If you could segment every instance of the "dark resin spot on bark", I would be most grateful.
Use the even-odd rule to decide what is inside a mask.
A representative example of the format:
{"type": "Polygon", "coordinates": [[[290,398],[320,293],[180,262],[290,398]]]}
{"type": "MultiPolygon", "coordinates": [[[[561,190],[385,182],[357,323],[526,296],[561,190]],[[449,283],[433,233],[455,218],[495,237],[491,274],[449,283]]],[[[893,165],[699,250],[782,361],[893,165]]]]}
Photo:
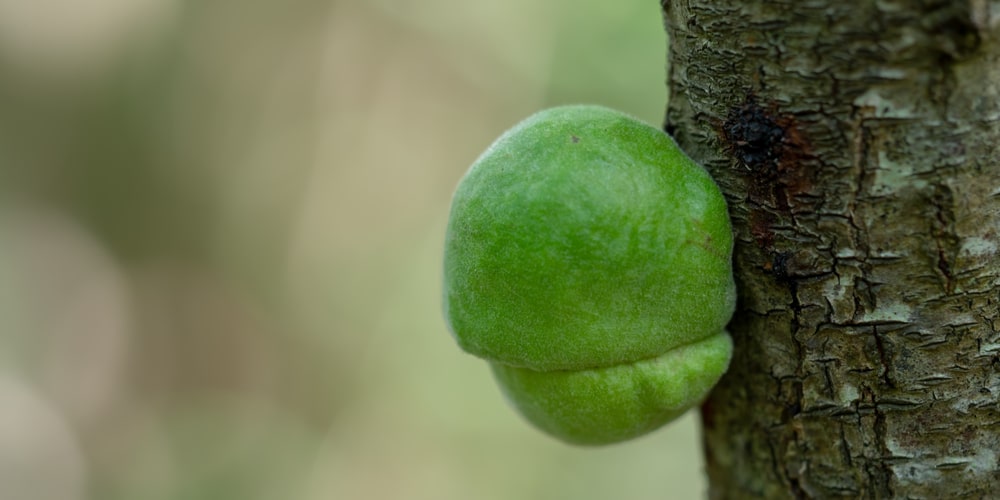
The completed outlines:
{"type": "Polygon", "coordinates": [[[774,118],[751,97],[743,105],[731,109],[723,125],[722,129],[727,148],[740,164],[760,174],[770,175],[775,170],[782,153],[785,131],[774,118]]]}
{"type": "Polygon", "coordinates": [[[749,93],[743,103],[729,109],[726,119],[717,128],[725,150],[733,159],[734,167],[740,175],[746,177],[745,189],[750,209],[749,219],[752,238],[758,247],[771,251],[776,243],[774,229],[775,225],[791,225],[789,218],[793,213],[809,209],[813,158],[810,148],[794,115],[781,112],[775,103],[766,103],[762,105],[755,94],[749,93]]]}

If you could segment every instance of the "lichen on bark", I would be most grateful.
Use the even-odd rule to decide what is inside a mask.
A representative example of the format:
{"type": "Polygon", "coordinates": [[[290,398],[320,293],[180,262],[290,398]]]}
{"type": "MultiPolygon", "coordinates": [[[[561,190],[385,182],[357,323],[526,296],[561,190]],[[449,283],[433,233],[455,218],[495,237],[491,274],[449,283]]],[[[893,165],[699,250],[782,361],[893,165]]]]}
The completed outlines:
{"type": "Polygon", "coordinates": [[[666,0],[662,3],[669,40],[669,99],[665,127],[689,155],[709,169],[727,196],[737,240],[734,261],[741,302],[730,326],[737,349],[729,372],[702,408],[707,468],[712,498],[989,498],[1000,496],[1000,96],[1000,2],[984,0],[941,1],[895,0],[772,2],[761,0],[666,0]]]}

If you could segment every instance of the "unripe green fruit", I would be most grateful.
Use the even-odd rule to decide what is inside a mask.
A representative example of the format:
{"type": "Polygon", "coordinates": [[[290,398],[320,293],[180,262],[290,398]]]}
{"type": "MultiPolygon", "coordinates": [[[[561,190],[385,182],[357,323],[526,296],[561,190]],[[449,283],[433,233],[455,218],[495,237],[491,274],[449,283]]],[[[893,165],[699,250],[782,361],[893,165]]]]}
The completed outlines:
{"type": "Polygon", "coordinates": [[[673,141],[659,130],[613,110],[595,106],[566,106],[538,112],[501,136],[473,165],[454,194],[445,247],[444,270],[445,316],[461,348],[489,361],[505,394],[529,421],[558,438],[574,443],[597,444],[619,441],[650,432],[700,402],[727,369],[733,345],[724,328],[735,307],[735,289],[731,269],[732,235],[724,199],[707,172],[684,155],[673,141]]]}

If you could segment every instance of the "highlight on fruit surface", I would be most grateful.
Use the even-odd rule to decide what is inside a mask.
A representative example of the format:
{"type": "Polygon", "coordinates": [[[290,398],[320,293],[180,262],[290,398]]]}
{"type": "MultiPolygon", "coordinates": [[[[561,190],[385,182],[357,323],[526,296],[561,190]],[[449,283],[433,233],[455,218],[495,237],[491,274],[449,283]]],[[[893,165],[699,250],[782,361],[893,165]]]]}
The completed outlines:
{"type": "Polygon", "coordinates": [[[710,175],[686,156],[666,133],[624,114],[600,106],[564,106],[538,112],[505,133],[476,160],[454,193],[446,236],[444,260],[444,311],[449,328],[462,349],[488,361],[504,394],[529,422],[559,439],[576,444],[604,444],[628,439],[654,430],[701,402],[728,367],[733,345],[725,327],[736,305],[731,263],[733,239],[725,201],[710,175]]]}

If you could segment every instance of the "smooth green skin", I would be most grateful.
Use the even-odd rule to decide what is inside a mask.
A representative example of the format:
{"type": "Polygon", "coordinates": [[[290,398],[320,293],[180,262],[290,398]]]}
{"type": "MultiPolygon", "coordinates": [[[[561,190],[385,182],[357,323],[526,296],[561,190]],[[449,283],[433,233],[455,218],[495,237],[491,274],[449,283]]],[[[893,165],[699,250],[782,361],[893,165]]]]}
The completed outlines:
{"type": "Polygon", "coordinates": [[[491,363],[494,374],[507,397],[524,416],[542,430],[572,443],[591,445],[614,443],[650,432],[679,416],[705,396],[728,366],[732,347],[729,335],[712,335],[698,342],[671,349],[659,357],[603,368],[586,370],[543,372],[491,363]]]}
{"type": "Polygon", "coordinates": [[[736,305],[731,267],[732,235],[724,198],[706,171],[690,160],[665,133],[619,112],[596,106],[565,106],[538,112],[504,134],[473,164],[454,194],[445,247],[444,270],[445,317],[462,349],[491,361],[497,379],[510,400],[533,424],[566,441],[585,444],[614,442],[651,431],[699,402],[727,369],[732,346],[724,328],[736,305]]]}

